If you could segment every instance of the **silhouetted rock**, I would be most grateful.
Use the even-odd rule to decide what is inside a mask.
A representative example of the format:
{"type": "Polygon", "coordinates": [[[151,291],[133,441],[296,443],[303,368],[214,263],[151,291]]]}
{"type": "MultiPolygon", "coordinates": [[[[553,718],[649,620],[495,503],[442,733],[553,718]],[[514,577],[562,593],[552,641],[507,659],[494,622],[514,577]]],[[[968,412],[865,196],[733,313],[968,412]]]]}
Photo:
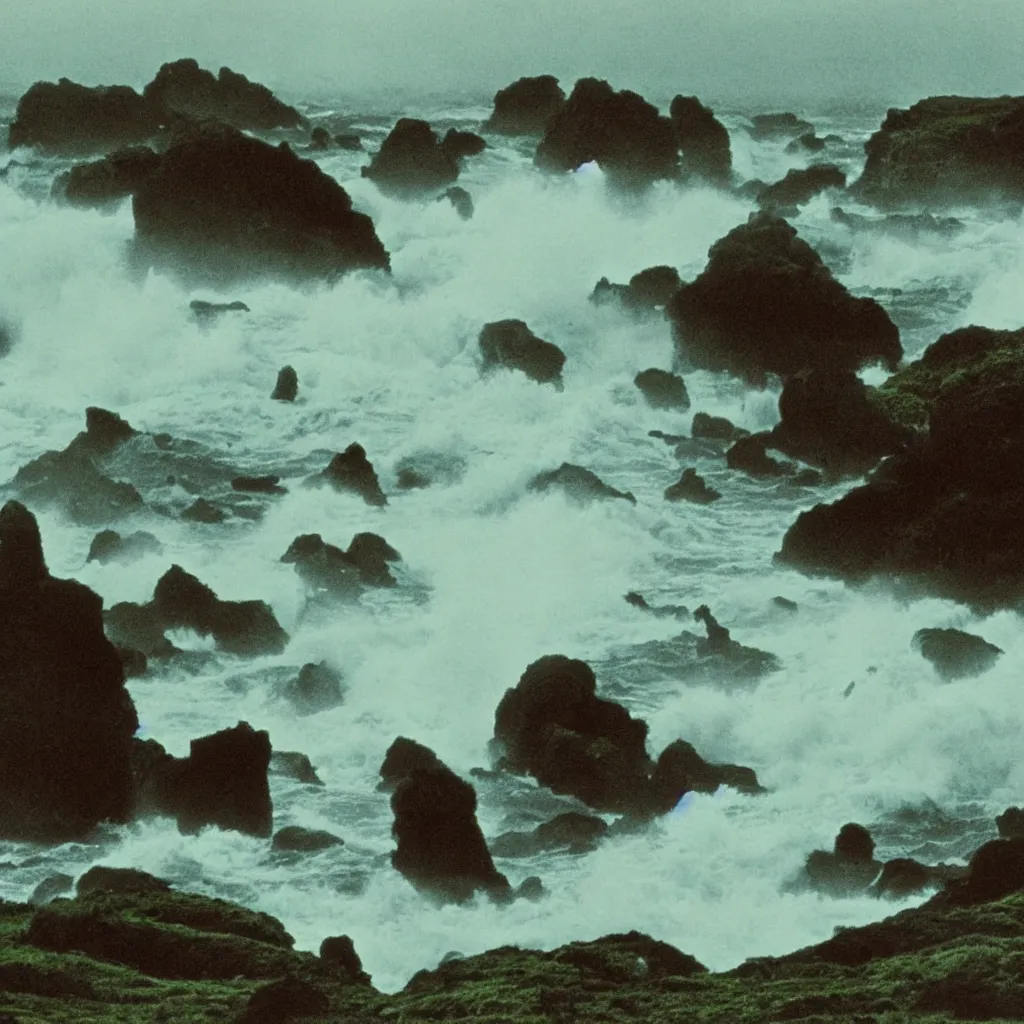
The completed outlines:
{"type": "Polygon", "coordinates": [[[924,628],[914,634],[912,644],[935,669],[942,679],[949,680],[980,675],[994,666],[1003,651],[979,636],[954,629],[924,628]]]}
{"type": "Polygon", "coordinates": [[[441,769],[445,766],[430,748],[406,737],[397,737],[390,746],[387,751],[379,773],[382,780],[378,788],[385,791],[391,791],[405,778],[418,771],[431,771],[441,769]]]}
{"type": "Polygon", "coordinates": [[[290,366],[285,366],[278,373],[276,384],[271,396],[273,400],[293,402],[297,396],[298,388],[298,379],[296,371],[290,366]]]}
{"type": "Polygon", "coordinates": [[[761,189],[756,199],[763,210],[781,210],[803,206],[817,195],[829,189],[843,189],[846,185],[846,174],[834,164],[822,164],[803,169],[790,169],[784,178],[761,189]]]}
{"type": "Polygon", "coordinates": [[[814,126],[809,122],[799,118],[792,112],[755,115],[751,118],[750,133],[755,139],[762,140],[766,139],[791,137],[814,132],[814,126]]]}
{"type": "Polygon", "coordinates": [[[359,571],[341,548],[326,543],[318,533],[296,537],[280,561],[294,564],[299,577],[313,590],[326,592],[335,597],[351,597],[360,592],[362,581],[359,571]]]}
{"type": "Polygon", "coordinates": [[[310,150],[320,152],[330,150],[332,141],[330,134],[326,128],[319,126],[312,129],[309,145],[310,150]]]}
{"type": "Polygon", "coordinates": [[[521,78],[495,94],[493,113],[482,126],[482,130],[495,133],[515,135],[543,135],[549,121],[565,105],[565,95],[554,75],[521,78]]]}
{"type": "Polygon", "coordinates": [[[541,383],[561,384],[561,376],[566,357],[558,347],[535,336],[523,320],[511,319],[485,324],[479,335],[479,344],[482,357],[482,368],[486,372],[496,368],[518,369],[531,379],[541,383]]]}
{"type": "Polygon", "coordinates": [[[269,769],[270,774],[278,775],[308,785],[322,786],[324,784],[317,774],[308,756],[299,752],[274,750],[272,754],[269,769]]]}
{"type": "Polygon", "coordinates": [[[370,532],[361,532],[353,537],[346,554],[347,559],[357,568],[363,583],[374,586],[394,586],[397,581],[390,571],[389,563],[401,561],[401,555],[380,535],[370,532]]]}
{"type": "Polygon", "coordinates": [[[69,171],[59,176],[54,182],[53,194],[72,205],[100,209],[114,207],[130,196],[147,181],[159,165],[160,158],[152,149],[139,146],[120,149],[97,161],[76,165],[69,171]]]}
{"type": "Polygon", "coordinates": [[[317,852],[344,844],[344,840],[327,831],[307,829],[299,826],[289,826],[279,830],[273,837],[271,847],[274,851],[285,852],[317,852]]]}
{"type": "Polygon", "coordinates": [[[895,899],[901,899],[921,892],[930,888],[937,888],[941,884],[928,867],[911,858],[897,858],[886,862],[882,865],[881,872],[868,890],[873,896],[895,899]]]}
{"type": "Polygon", "coordinates": [[[158,539],[151,533],[140,531],[124,536],[113,530],[104,530],[94,535],[86,561],[97,561],[103,564],[114,562],[129,564],[151,554],[161,555],[163,549],[158,539]]]}
{"type": "Polygon", "coordinates": [[[691,405],[683,378],[678,375],[655,368],[651,368],[637,374],[633,381],[649,404],[654,408],[686,410],[691,405]]]}
{"type": "Polygon", "coordinates": [[[229,128],[214,125],[195,131],[167,149],[157,169],[133,196],[135,227],[134,258],[141,266],[168,265],[189,277],[220,284],[263,274],[293,278],[321,277],[332,279],[354,269],[389,269],[389,258],[368,216],[353,211],[349,194],[311,160],[300,159],[285,144],[275,147],[229,128]]]}
{"type": "Polygon", "coordinates": [[[370,975],[365,972],[360,958],[355,949],[352,939],[346,935],[328,937],[322,941],[319,951],[319,956],[322,961],[338,971],[351,983],[370,985],[371,980],[370,975]]]}
{"type": "Polygon", "coordinates": [[[143,89],[143,96],[151,106],[181,117],[199,121],[213,119],[241,130],[268,131],[278,128],[294,129],[304,125],[305,120],[298,111],[275,98],[269,89],[224,66],[217,76],[199,66],[193,58],[163,64],[152,81],[143,89]]]}
{"type": "Polygon", "coordinates": [[[699,755],[692,745],[682,740],[676,740],[668,745],[659,757],[654,767],[651,780],[653,809],[655,813],[665,814],[676,807],[682,797],[689,792],[712,793],[724,785],[750,795],[756,795],[764,792],[753,769],[741,766],[722,764],[711,764],[699,755]]]}
{"type": "Polygon", "coordinates": [[[689,179],[720,186],[728,185],[732,173],[730,141],[728,131],[716,117],[711,109],[701,104],[697,97],[677,95],[671,102],[670,115],[681,153],[683,170],[689,179]]]}
{"type": "Polygon", "coordinates": [[[584,502],[609,499],[624,499],[636,505],[636,498],[629,492],[621,492],[604,483],[597,475],[582,467],[564,462],[558,469],[540,473],[529,482],[528,490],[542,493],[552,489],[558,489],[574,500],[584,502]]]}
{"type": "Polygon", "coordinates": [[[490,845],[491,851],[494,856],[511,858],[533,856],[538,854],[559,851],[575,854],[591,852],[608,832],[608,825],[601,818],[576,812],[567,812],[539,825],[530,832],[507,832],[497,837],[490,845]]]}
{"type": "Polygon", "coordinates": [[[245,476],[233,478],[230,485],[234,491],[246,493],[277,494],[287,493],[287,489],[280,486],[280,477],[275,475],[253,477],[245,476]]]}
{"type": "Polygon", "coordinates": [[[572,170],[595,160],[613,184],[628,188],[640,188],[660,179],[674,179],[678,173],[678,141],[673,123],[639,95],[630,91],[615,92],[606,81],[588,78],[578,80],[567,102],[549,121],[543,138],[536,151],[535,164],[544,171],[563,172],[572,170]]]}
{"type": "Polygon", "coordinates": [[[726,417],[713,416],[699,411],[693,418],[691,428],[692,437],[718,441],[733,442],[749,435],[748,431],[734,426],[726,417]]]}
{"type": "Polygon", "coordinates": [[[473,132],[451,128],[445,135],[441,141],[440,146],[443,153],[458,162],[468,157],[480,154],[487,148],[487,143],[481,136],[473,132]]]}
{"type": "Polygon", "coordinates": [[[372,180],[386,194],[403,199],[415,198],[436,193],[454,182],[460,173],[456,156],[443,148],[428,122],[412,118],[401,118],[395,125],[368,166],[362,169],[362,175],[372,180]]]}
{"type": "Polygon", "coordinates": [[[1024,808],[1018,807],[1010,807],[1002,814],[996,817],[996,823],[1000,838],[1007,839],[1024,839],[1024,808]]]}
{"type": "Polygon", "coordinates": [[[164,893],[171,891],[170,885],[165,881],[147,872],[129,868],[115,868],[99,865],[91,868],[78,878],[75,888],[79,896],[92,892],[116,893],[121,894],[164,893]]]}
{"type": "Polygon", "coordinates": [[[31,146],[52,154],[74,156],[108,151],[147,142],[160,130],[161,115],[134,90],[123,86],[85,87],[62,77],[58,83],[37,82],[20,98],[15,118],[10,127],[9,147],[31,146]]]}
{"type": "Polygon", "coordinates": [[[328,465],[322,472],[311,479],[310,483],[326,483],[337,491],[353,493],[361,497],[367,504],[380,507],[387,505],[387,500],[380,486],[375,470],[366,455],[365,449],[359,443],[352,443],[341,453],[336,454],[328,465]]]}
{"type": "Polygon", "coordinates": [[[297,677],[283,686],[281,693],[299,715],[311,715],[340,706],[345,701],[341,675],[329,666],[327,662],[308,663],[302,667],[297,677]]]}
{"type": "Polygon", "coordinates": [[[710,248],[708,265],[694,283],[682,286],[667,308],[680,358],[699,368],[729,371],[759,383],[769,373],[788,375],[812,368],[855,370],[877,361],[894,371],[902,355],[898,330],[880,305],[872,299],[855,298],[834,278],[817,253],[783,220],[766,213],[752,214],[748,222],[732,230],[710,248]]]}
{"type": "Polygon", "coordinates": [[[624,595],[625,601],[632,606],[658,617],[689,618],[690,613],[688,607],[681,605],[666,605],[652,606],[639,592],[631,591],[624,595]]]}
{"type": "Polygon", "coordinates": [[[1018,838],[992,840],[982,845],[970,859],[966,878],[951,885],[943,895],[953,905],[972,905],[1002,898],[1007,895],[1024,889],[1024,839],[1018,838]]]}
{"type": "Polygon", "coordinates": [[[754,434],[739,439],[726,451],[726,461],[729,468],[757,478],[774,478],[787,475],[793,471],[793,467],[769,456],[766,450],[766,435],[754,434]]]}
{"type": "Polygon", "coordinates": [[[874,858],[874,842],[867,830],[860,825],[849,823],[842,827],[836,838],[832,852],[815,850],[807,857],[802,876],[797,883],[833,896],[848,896],[863,893],[879,874],[883,864],[874,858]]]}
{"type": "Polygon", "coordinates": [[[447,200],[463,220],[470,220],[474,213],[474,205],[470,193],[460,186],[454,186],[449,188],[438,197],[438,201],[447,200]]]}
{"type": "Polygon", "coordinates": [[[628,285],[613,284],[605,276],[599,280],[590,296],[590,301],[600,305],[614,303],[619,305],[626,312],[639,319],[644,319],[663,314],[667,304],[678,290],[682,282],[675,268],[663,265],[643,269],[631,278],[628,285]]]}
{"type": "Polygon", "coordinates": [[[926,203],[945,204],[1024,198],[1024,101],[1023,97],[973,98],[947,96],[924,99],[906,110],[890,109],[880,129],[865,144],[866,161],[863,175],[852,188],[857,197],[883,207],[926,203]]]}
{"type": "Polygon", "coordinates": [[[46,567],[38,525],[31,511],[11,500],[0,509],[0,795],[0,835],[5,839],[50,843],[82,839],[101,821],[126,822],[132,807],[131,744],[138,722],[132,701],[125,687],[123,669],[116,647],[104,636],[101,598],[76,581],[51,578],[46,567]]]}
{"type": "Polygon", "coordinates": [[[192,300],[190,304],[190,308],[196,320],[202,325],[206,325],[215,321],[223,314],[229,312],[248,312],[249,308],[245,303],[237,300],[225,303],[217,303],[201,300],[192,300]]]}
{"type": "Polygon", "coordinates": [[[699,504],[709,504],[719,500],[722,496],[720,492],[708,486],[703,478],[699,476],[694,468],[690,467],[684,470],[679,480],[664,491],[665,500],[678,501],[683,500],[699,504]]]}
{"type": "Polygon", "coordinates": [[[227,514],[220,508],[201,496],[181,512],[181,519],[185,521],[209,525],[213,525],[221,523],[227,519],[227,514]]]}

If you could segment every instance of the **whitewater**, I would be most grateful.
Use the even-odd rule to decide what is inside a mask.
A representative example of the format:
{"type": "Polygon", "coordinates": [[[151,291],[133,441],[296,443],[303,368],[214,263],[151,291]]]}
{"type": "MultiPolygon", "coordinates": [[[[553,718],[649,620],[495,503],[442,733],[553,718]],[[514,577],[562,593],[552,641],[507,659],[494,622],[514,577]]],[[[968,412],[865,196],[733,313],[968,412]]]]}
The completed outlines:
{"type": "MultiPolygon", "coordinates": [[[[250,660],[209,651],[128,682],[145,735],[182,757],[191,739],[245,721],[269,732],[274,749],[307,753],[325,785],[313,788],[272,775],[275,829],[292,824],[334,832],[346,845],[300,856],[273,854],[266,841],[213,828],[183,837],[169,818],[105,830],[95,841],[50,848],[0,842],[0,898],[24,900],[42,878],[99,864],[138,867],[189,890],[233,900],[279,917],[303,950],[347,932],[379,989],[393,991],[452,951],[471,954],[508,943],[543,948],[634,928],[671,943],[718,971],[754,956],[781,954],[892,913],[893,902],[784,891],[812,848],[827,848],[845,821],[870,827],[880,856],[960,863],[996,831],[993,818],[1024,791],[1021,629],[1011,611],[982,618],[950,600],[900,598],[880,584],[856,589],[773,565],[784,532],[799,512],[850,488],[751,479],[728,470],[720,453],[696,446],[682,461],[652,430],[688,435],[693,414],[703,410],[755,431],[777,423],[778,388],[756,391],[723,374],[683,370],[692,405],[687,413],[651,410],[632,382],[638,370],[674,365],[669,323],[639,322],[587,298],[600,276],[623,282],[646,266],[672,264],[690,281],[704,268],[709,246],[755,209],[737,196],[661,183],[640,199],[611,195],[596,166],[554,179],[534,170],[530,142],[489,137],[490,149],[467,162],[459,180],[475,200],[475,217],[464,222],[447,202],[396,202],[359,175],[366,152],[307,154],[345,187],[391,253],[392,278],[354,273],[333,286],[250,285],[221,294],[187,288],[157,271],[139,279],[124,261],[133,226],[129,201],[111,215],[61,206],[47,198],[51,180],[67,163],[0,150],[0,316],[15,338],[0,366],[0,483],[44,451],[63,448],[83,427],[86,406],[110,408],[138,429],[190,440],[243,475],[277,474],[290,492],[267,503],[264,515],[205,526],[142,510],[117,527],[155,532],[165,550],[128,566],[85,562],[94,530],[37,507],[50,572],[82,581],[112,603],[148,600],[159,575],[176,562],[228,599],[265,599],[292,638],[284,654],[250,660]],[[386,749],[398,735],[422,742],[478,790],[478,818],[487,839],[583,807],[520,778],[484,778],[497,703],[534,659],[553,652],[584,659],[596,669],[599,692],[650,722],[649,752],[683,737],[707,759],[754,767],[767,795],[700,794],[640,832],[611,836],[593,853],[495,860],[513,884],[539,874],[549,894],[543,901],[437,907],[390,867],[392,813],[377,776],[386,749]],[[280,558],[296,535],[312,532],[341,547],[365,529],[381,534],[402,554],[398,586],[329,612],[307,609],[301,580],[280,558]],[[695,625],[645,614],[623,601],[631,590],[655,604],[707,605],[738,642],[774,653],[783,666],[753,686],[680,681],[649,647],[695,625]],[[476,340],[483,323],[517,317],[567,354],[562,392],[509,371],[481,377],[476,340]],[[910,644],[914,631],[931,625],[979,632],[1006,654],[979,678],[943,683],[910,644]],[[299,483],[354,441],[363,444],[388,496],[387,508],[299,483]],[[273,694],[274,680],[324,659],[343,673],[344,704],[304,718],[273,694]],[[585,466],[638,501],[576,504],[561,495],[528,493],[527,481],[565,461],[585,466]],[[724,498],[710,507],[664,501],[663,492],[691,464],[724,498]],[[428,454],[447,474],[427,490],[398,490],[396,465],[428,454]],[[278,369],[288,363],[298,371],[299,397],[293,405],[269,400],[278,369]],[[243,301],[250,309],[198,324],[191,300],[243,301]]],[[[1017,329],[1024,323],[1024,221],[986,210],[951,210],[966,225],[959,235],[905,239],[851,230],[830,218],[834,197],[818,196],[792,222],[854,294],[876,296],[898,325],[908,360],[945,332],[968,324],[1017,329]]],[[[490,109],[467,97],[353,114],[347,98],[343,123],[373,152],[400,114],[427,117],[436,130],[477,128],[490,109]]],[[[786,152],[785,140],[756,142],[742,128],[754,108],[716,110],[729,130],[738,176],[772,181],[819,158],[786,152]]],[[[884,109],[806,109],[796,113],[846,141],[828,153],[854,180],[884,109]]],[[[305,104],[311,123],[338,124],[338,109],[305,104]]],[[[202,650],[203,640],[176,635],[179,646],[202,650]]],[[[842,197],[847,212],[873,213],[842,197]]]]}

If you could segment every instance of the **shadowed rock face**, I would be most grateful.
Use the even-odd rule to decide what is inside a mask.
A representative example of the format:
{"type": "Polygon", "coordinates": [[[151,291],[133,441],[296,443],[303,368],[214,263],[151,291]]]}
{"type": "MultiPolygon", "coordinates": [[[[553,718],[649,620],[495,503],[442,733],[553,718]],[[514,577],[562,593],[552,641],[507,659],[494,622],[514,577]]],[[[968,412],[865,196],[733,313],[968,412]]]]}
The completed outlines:
{"type": "Polygon", "coordinates": [[[76,581],[55,579],[47,572],[38,527],[33,515],[19,502],[8,502],[0,512],[0,838],[57,843],[84,838],[99,821],[126,822],[132,810],[131,741],[138,724],[117,650],[104,636],[101,598],[76,581]]]}
{"type": "Polygon", "coordinates": [[[150,148],[143,146],[120,149],[98,161],[77,165],[54,182],[53,192],[72,205],[103,209],[114,207],[141,187],[155,171],[160,162],[160,157],[150,148]]]}
{"type": "Polygon", "coordinates": [[[560,111],[565,103],[565,95],[554,75],[521,78],[495,94],[494,109],[490,117],[482,126],[482,130],[496,133],[514,135],[542,135],[552,117],[560,111]]]}
{"type": "Polygon", "coordinates": [[[693,179],[711,184],[723,186],[729,183],[732,171],[730,138],[727,130],[710,108],[703,106],[696,96],[686,97],[678,94],[671,102],[670,117],[676,133],[682,157],[683,171],[693,179]]]}
{"type": "Polygon", "coordinates": [[[667,307],[680,359],[700,368],[728,371],[757,382],[768,372],[785,376],[812,368],[854,370],[878,361],[894,371],[902,355],[898,331],[883,308],[871,299],[854,298],[833,276],[819,256],[785,220],[762,212],[731,231],[711,247],[707,267],[692,284],[683,285],[667,307]]]}
{"type": "Polygon", "coordinates": [[[142,265],[167,265],[188,278],[218,284],[267,275],[302,279],[311,277],[334,278],[355,269],[389,269],[389,258],[368,216],[353,211],[349,194],[312,161],[300,159],[285,144],[275,147],[223,126],[206,126],[187,135],[166,151],[157,169],[133,197],[135,228],[134,258],[142,265]]]}
{"type": "Polygon", "coordinates": [[[820,193],[830,189],[843,189],[846,185],[846,174],[834,164],[824,164],[810,167],[806,169],[792,169],[779,181],[765,187],[758,192],[757,200],[762,209],[772,210],[803,206],[820,193]]]}
{"type": "Polygon", "coordinates": [[[918,203],[946,204],[1007,198],[1017,201],[1024,199],[1024,97],[1003,97],[990,99],[949,96],[925,99],[906,110],[890,109],[881,127],[865,144],[866,160],[864,171],[853,190],[858,197],[884,207],[918,203]]]}
{"type": "MultiPolygon", "coordinates": [[[[411,118],[401,118],[386,138],[369,166],[362,169],[362,176],[372,179],[383,192],[396,198],[410,199],[438,193],[454,182],[459,174],[457,153],[443,147],[427,121],[411,118]]],[[[458,149],[454,142],[451,147],[458,149]]]]}
{"type": "Polygon", "coordinates": [[[352,493],[362,497],[367,504],[381,507],[387,505],[387,500],[380,486],[374,467],[367,457],[365,449],[359,443],[352,443],[343,452],[336,454],[324,470],[309,480],[311,486],[328,485],[339,491],[352,493]]]}
{"type": "Polygon", "coordinates": [[[482,367],[485,372],[498,368],[518,369],[532,379],[540,383],[561,384],[561,376],[566,357],[558,347],[535,336],[524,321],[512,319],[485,324],[479,335],[479,344],[482,357],[482,367]]]}

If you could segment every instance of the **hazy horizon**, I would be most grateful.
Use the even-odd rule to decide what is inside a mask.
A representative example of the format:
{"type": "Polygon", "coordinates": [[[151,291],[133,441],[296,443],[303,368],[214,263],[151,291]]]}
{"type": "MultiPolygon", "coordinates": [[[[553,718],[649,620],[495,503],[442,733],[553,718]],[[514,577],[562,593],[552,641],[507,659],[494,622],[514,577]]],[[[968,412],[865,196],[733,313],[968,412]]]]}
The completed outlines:
{"type": "Polygon", "coordinates": [[[989,95],[1024,93],[1020,40],[1024,35],[1024,4],[1017,0],[934,3],[912,0],[897,7],[885,0],[865,0],[856,6],[831,0],[776,0],[769,8],[755,0],[738,0],[714,7],[691,0],[655,4],[607,0],[551,8],[534,0],[476,2],[435,0],[428,7],[405,0],[385,0],[353,10],[321,0],[297,0],[286,7],[263,0],[225,5],[212,14],[199,0],[138,0],[134,3],[73,4],[68,0],[40,0],[30,7],[0,0],[5,32],[0,87],[19,92],[36,80],[66,77],[88,84],[145,84],[163,62],[190,55],[212,70],[226,64],[292,98],[420,92],[489,94],[520,76],[552,72],[568,87],[578,77],[593,75],[656,97],[682,92],[725,101],[882,100],[895,104],[942,93],[989,95]]]}

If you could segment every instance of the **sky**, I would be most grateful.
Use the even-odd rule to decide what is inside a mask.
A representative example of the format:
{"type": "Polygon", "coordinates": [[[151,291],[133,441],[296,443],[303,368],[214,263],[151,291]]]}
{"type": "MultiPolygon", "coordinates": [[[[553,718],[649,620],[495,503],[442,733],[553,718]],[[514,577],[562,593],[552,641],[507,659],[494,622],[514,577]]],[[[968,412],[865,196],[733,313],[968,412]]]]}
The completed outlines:
{"type": "Polygon", "coordinates": [[[213,70],[224,64],[266,83],[287,98],[340,97],[350,94],[492,92],[522,75],[553,73],[568,87],[578,77],[593,75],[656,97],[682,92],[725,101],[863,99],[902,104],[932,94],[1024,94],[1024,0],[577,0],[241,0],[0,0],[0,86],[18,91],[35,80],[65,76],[87,84],[145,84],[163,61],[191,55],[213,70]]]}

